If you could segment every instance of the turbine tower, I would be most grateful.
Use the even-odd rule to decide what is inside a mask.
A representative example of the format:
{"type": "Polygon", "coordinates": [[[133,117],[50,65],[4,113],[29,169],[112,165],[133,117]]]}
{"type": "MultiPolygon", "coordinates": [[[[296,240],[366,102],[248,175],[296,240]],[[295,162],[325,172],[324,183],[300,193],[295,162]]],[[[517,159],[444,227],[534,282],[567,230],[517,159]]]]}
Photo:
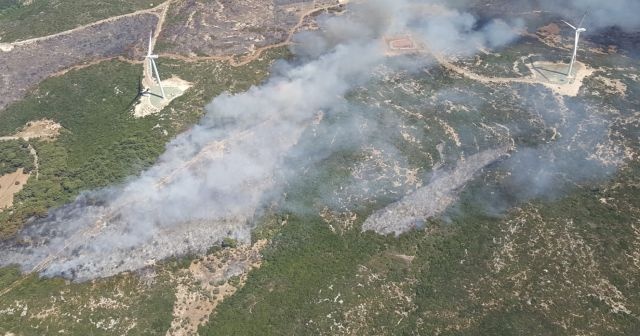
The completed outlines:
{"type": "Polygon", "coordinates": [[[150,60],[150,66],[155,74],[157,81],[161,91],[162,97],[164,100],[165,98],[165,94],[161,81],[157,67],[155,61],[159,56],[152,53],[152,33],[151,31],[149,37],[148,52],[145,58],[150,60]]]}
{"type": "Polygon", "coordinates": [[[583,22],[586,15],[585,15],[580,22],[577,27],[572,25],[566,21],[563,20],[564,23],[571,27],[575,31],[575,35],[574,48],[572,57],[569,69],[567,76],[570,77],[572,76],[572,71],[576,58],[578,47],[579,38],[581,33],[586,31],[586,29],[582,27],[581,27],[583,22]]]}

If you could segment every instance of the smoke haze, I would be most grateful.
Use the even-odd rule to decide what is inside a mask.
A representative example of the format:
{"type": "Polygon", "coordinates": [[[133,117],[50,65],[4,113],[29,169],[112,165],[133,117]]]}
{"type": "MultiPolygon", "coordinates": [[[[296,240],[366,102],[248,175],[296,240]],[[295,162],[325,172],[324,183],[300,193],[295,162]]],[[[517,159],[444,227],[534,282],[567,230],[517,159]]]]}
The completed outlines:
{"type": "Polygon", "coordinates": [[[582,16],[586,14],[584,25],[590,31],[615,26],[627,31],[635,31],[640,29],[640,22],[637,13],[640,13],[640,1],[632,0],[612,0],[608,1],[590,0],[571,0],[562,2],[549,0],[544,0],[541,5],[546,9],[572,20],[577,24],[582,16]]]}
{"type": "MultiPolygon", "coordinates": [[[[413,37],[433,51],[446,55],[472,55],[482,48],[498,48],[515,40],[524,22],[517,19],[499,19],[483,22],[461,8],[448,8],[442,3],[423,1],[378,0],[349,6],[347,15],[319,18],[320,31],[298,33],[293,48],[295,61],[278,63],[269,81],[236,95],[222,94],[206,106],[206,113],[200,123],[171,142],[157,164],[123,186],[87,193],[72,204],[52,212],[46,220],[31,225],[22,235],[33,242],[31,247],[7,246],[0,264],[19,263],[25,271],[37,270],[48,276],[62,275],[83,280],[140,268],[156,260],[190,252],[201,252],[228,235],[248,242],[253,217],[270,195],[277,195],[284,187],[273,178],[277,171],[296,172],[295,167],[285,167],[283,158],[291,153],[306,128],[319,116],[343,105],[349,92],[370,80],[375,68],[385,64],[409,70],[427,66],[431,59],[396,61],[391,65],[381,42],[383,37],[413,32],[413,37]]],[[[319,147],[302,149],[314,153],[335,151],[319,143],[319,147]]],[[[595,6],[595,1],[572,1],[573,7],[595,6]]]]}

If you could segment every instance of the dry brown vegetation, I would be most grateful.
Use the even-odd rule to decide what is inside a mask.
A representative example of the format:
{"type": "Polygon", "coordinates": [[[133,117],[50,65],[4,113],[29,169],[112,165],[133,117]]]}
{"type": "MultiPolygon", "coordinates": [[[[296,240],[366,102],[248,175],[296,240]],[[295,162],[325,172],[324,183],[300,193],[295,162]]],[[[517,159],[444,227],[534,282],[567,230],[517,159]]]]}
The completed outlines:
{"type": "Polygon", "coordinates": [[[249,271],[260,266],[261,262],[261,250],[267,245],[267,240],[261,240],[251,245],[245,245],[234,248],[225,249],[212,254],[206,255],[191,262],[190,266],[176,275],[176,298],[173,310],[173,321],[167,335],[183,336],[196,334],[199,327],[209,320],[210,315],[214,313],[217,306],[227,297],[233,294],[244,285],[249,271]]]}
{"type": "Polygon", "coordinates": [[[61,129],[61,125],[53,120],[45,119],[42,119],[29,122],[19,131],[13,135],[9,136],[0,137],[0,141],[5,140],[22,139],[26,141],[31,139],[35,139],[42,138],[46,140],[55,140],[59,134],[61,129]]]}
{"type": "Polygon", "coordinates": [[[11,207],[13,204],[13,199],[15,194],[22,190],[22,189],[27,182],[29,178],[30,174],[24,172],[23,168],[19,168],[16,172],[0,176],[0,213],[3,209],[11,207]]]}

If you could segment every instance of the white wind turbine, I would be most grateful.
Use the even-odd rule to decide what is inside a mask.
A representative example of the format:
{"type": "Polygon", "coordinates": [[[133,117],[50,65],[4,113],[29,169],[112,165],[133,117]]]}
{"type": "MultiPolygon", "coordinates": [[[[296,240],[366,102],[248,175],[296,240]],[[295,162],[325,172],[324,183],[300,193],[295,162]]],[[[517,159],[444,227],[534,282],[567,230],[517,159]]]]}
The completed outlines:
{"type": "Polygon", "coordinates": [[[572,57],[569,69],[567,76],[570,77],[572,76],[572,71],[576,58],[578,47],[579,38],[581,33],[586,31],[586,29],[582,27],[581,27],[583,22],[586,15],[585,15],[580,22],[577,27],[572,25],[566,21],[563,20],[564,23],[571,27],[575,31],[575,35],[574,48],[572,57]]]}
{"type": "Polygon", "coordinates": [[[164,100],[165,98],[165,94],[157,68],[156,64],[154,59],[156,59],[160,56],[153,54],[152,53],[152,32],[150,32],[148,48],[148,53],[144,58],[149,59],[151,68],[155,74],[157,81],[161,91],[162,97],[164,100]]]}

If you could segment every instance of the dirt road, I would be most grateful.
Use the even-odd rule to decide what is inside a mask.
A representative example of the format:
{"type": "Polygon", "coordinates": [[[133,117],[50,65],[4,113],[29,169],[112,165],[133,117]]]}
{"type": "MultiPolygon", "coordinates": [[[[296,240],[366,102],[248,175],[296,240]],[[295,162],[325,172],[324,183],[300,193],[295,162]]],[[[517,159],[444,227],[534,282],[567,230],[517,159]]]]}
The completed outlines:
{"type": "Polygon", "coordinates": [[[159,5],[152,8],[137,11],[117,16],[110,17],[102,20],[97,21],[87,24],[65,31],[45,36],[9,43],[4,44],[5,48],[9,48],[22,45],[30,44],[53,38],[59,36],[70,34],[90,27],[96,26],[101,24],[118,20],[122,18],[135,16],[143,14],[153,14],[159,16],[156,12],[160,10],[165,10],[168,5],[174,0],[167,0],[159,5]]]}
{"type": "MultiPolygon", "coordinates": [[[[594,70],[579,62],[575,62],[579,66],[576,72],[575,78],[573,80],[563,84],[557,83],[551,83],[535,77],[535,75],[530,77],[491,77],[478,74],[465,69],[450,62],[442,55],[427,49],[426,52],[434,56],[438,63],[445,68],[460,74],[470,79],[486,84],[504,84],[519,83],[533,85],[538,84],[543,85],[559,95],[564,96],[576,96],[581,88],[584,79],[592,74],[594,70]]],[[[531,73],[535,73],[533,69],[531,73]]]]}

